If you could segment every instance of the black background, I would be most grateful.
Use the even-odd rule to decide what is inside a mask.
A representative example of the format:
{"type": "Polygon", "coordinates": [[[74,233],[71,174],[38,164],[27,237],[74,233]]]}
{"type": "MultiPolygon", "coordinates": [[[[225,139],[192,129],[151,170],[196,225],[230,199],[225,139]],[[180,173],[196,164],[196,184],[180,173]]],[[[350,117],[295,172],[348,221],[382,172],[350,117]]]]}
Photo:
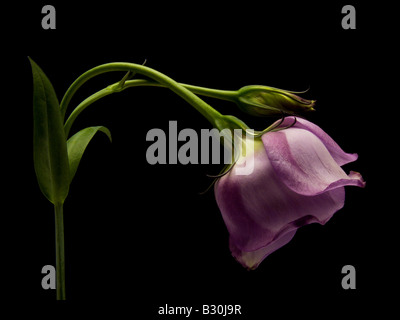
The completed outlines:
{"type": "MultiPolygon", "coordinates": [[[[395,144],[389,140],[396,123],[389,105],[382,103],[386,85],[381,72],[391,67],[383,47],[386,42],[374,6],[359,2],[275,3],[268,1],[224,2],[158,2],[142,4],[134,1],[49,3],[34,2],[4,10],[3,15],[12,17],[4,28],[5,51],[4,70],[9,71],[5,95],[11,98],[4,108],[13,114],[2,121],[6,135],[3,159],[8,162],[5,172],[7,193],[4,198],[4,277],[9,299],[20,301],[48,302],[51,310],[74,310],[78,306],[90,311],[107,309],[148,319],[157,318],[158,306],[168,305],[201,308],[201,304],[242,304],[243,319],[262,319],[275,312],[321,316],[334,313],[357,314],[374,309],[385,310],[387,306],[378,303],[392,283],[393,234],[387,230],[395,213],[390,204],[397,192],[389,186],[395,144]],[[32,162],[32,77],[27,55],[35,60],[51,80],[60,100],[70,84],[82,73],[99,64],[118,61],[143,63],[181,82],[214,88],[235,90],[248,84],[262,84],[297,91],[310,89],[303,97],[317,100],[316,112],[308,117],[334,138],[345,151],[358,153],[359,159],[344,169],[359,171],[367,182],[366,189],[346,187],[346,205],[325,226],[309,225],[299,230],[292,241],[266,259],[256,271],[246,271],[229,253],[227,232],[212,192],[200,195],[212,181],[206,174],[217,174],[222,167],[215,165],[149,165],[146,161],[146,133],[154,127],[168,131],[168,121],[178,120],[178,130],[210,128],[209,123],[191,107],[167,89],[155,88],[134,88],[105,98],[84,111],[75,123],[71,133],[87,126],[104,125],[110,129],[113,137],[112,144],[101,134],[95,137],[85,153],[65,204],[65,224],[67,303],[55,303],[55,291],[41,289],[42,266],[55,263],[53,207],[42,195],[37,184],[32,162]],[[357,30],[343,30],[341,8],[346,4],[354,4],[357,14],[357,30]],[[349,263],[357,270],[357,290],[343,290],[341,268],[349,263]],[[47,3],[56,7],[56,30],[43,30],[41,9],[47,3]]],[[[89,95],[122,78],[123,73],[112,73],[89,81],[72,100],[71,108],[89,95]]],[[[255,119],[240,112],[234,105],[216,100],[206,100],[224,114],[234,114],[256,129],[263,129],[276,119],[255,119]]]]}

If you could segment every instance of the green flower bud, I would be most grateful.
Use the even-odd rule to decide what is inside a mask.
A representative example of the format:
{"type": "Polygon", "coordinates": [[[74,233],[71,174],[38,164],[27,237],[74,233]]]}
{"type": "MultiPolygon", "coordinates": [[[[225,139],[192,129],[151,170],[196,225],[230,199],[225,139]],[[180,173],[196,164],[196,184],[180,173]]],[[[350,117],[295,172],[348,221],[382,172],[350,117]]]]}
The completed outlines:
{"type": "Polygon", "coordinates": [[[306,100],[294,94],[294,92],[284,90],[266,86],[253,85],[249,86],[245,86],[238,91],[237,99],[237,104],[242,111],[255,116],[270,116],[284,113],[294,115],[310,111],[314,111],[315,100],[306,100]]]}

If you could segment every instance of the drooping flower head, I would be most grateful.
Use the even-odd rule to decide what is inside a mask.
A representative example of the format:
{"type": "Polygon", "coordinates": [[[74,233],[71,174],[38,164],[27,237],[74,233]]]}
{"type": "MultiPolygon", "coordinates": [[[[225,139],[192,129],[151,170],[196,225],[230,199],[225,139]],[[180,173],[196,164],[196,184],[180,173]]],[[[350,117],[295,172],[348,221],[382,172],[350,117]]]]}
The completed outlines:
{"type": "MultiPolygon", "coordinates": [[[[365,183],[360,174],[355,172],[345,173],[340,166],[357,160],[357,154],[345,153],[334,140],[316,125],[306,120],[299,118],[293,126],[280,131],[266,133],[260,138],[254,140],[254,155],[248,159],[254,162],[254,171],[248,175],[237,175],[240,164],[235,164],[230,172],[219,179],[215,185],[215,197],[230,235],[230,248],[233,255],[245,268],[254,269],[271,253],[288,243],[293,237],[299,227],[316,222],[324,225],[344,204],[345,194],[344,186],[355,186],[364,187],[365,183]]],[[[287,117],[280,125],[282,128],[294,123],[294,117],[287,117]]]]}

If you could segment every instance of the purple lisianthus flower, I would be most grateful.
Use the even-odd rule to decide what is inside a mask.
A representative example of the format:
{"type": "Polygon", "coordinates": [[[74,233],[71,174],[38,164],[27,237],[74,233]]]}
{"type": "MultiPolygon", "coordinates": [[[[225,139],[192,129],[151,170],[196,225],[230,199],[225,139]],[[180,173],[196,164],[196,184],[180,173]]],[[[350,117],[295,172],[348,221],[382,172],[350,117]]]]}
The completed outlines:
{"type": "MultiPolygon", "coordinates": [[[[316,125],[299,117],[293,126],[276,132],[267,132],[260,138],[254,140],[254,155],[248,159],[254,162],[254,171],[248,175],[237,174],[240,164],[235,164],[230,172],[219,179],[215,185],[215,197],[230,235],[229,243],[232,254],[245,268],[254,269],[270,254],[286,244],[292,239],[299,227],[316,222],[324,225],[344,204],[345,194],[344,186],[354,186],[365,187],[365,182],[358,172],[345,173],[341,166],[356,160],[358,154],[349,154],[344,152],[335,141],[316,125]]],[[[287,117],[279,127],[290,126],[294,121],[294,117],[287,117]]]]}

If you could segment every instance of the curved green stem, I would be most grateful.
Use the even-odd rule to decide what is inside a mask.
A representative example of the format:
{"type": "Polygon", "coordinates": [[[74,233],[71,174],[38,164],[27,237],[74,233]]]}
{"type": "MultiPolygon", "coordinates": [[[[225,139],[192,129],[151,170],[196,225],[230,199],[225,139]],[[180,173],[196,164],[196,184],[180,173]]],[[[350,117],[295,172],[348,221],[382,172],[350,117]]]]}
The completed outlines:
{"type": "Polygon", "coordinates": [[[71,113],[64,125],[64,129],[66,138],[68,138],[69,133],[73,123],[78,115],[85,109],[90,105],[96,101],[110,94],[115,93],[108,87],[101,90],[90,96],[80,103],[71,113]]]}
{"type": "MultiPolygon", "coordinates": [[[[71,99],[80,86],[93,77],[107,72],[118,71],[129,71],[147,76],[160,84],[170,89],[181,97],[196,109],[215,127],[219,128],[221,122],[224,122],[224,116],[222,115],[188,89],[186,88],[167,76],[153,69],[140,65],[129,63],[116,62],[101,65],[89,70],[80,76],[68,89],[60,105],[62,117],[64,118],[66,110],[71,99]]],[[[115,87],[113,91],[111,86],[110,86],[85,100],[87,105],[97,100],[106,95],[116,92],[115,87]]],[[[67,134],[72,123],[67,121],[68,124],[66,132],[67,134]]],[[[120,88],[117,91],[124,89],[120,88]]]]}
{"type": "MultiPolygon", "coordinates": [[[[180,83],[178,84],[189,90],[193,93],[200,95],[218,99],[232,102],[236,102],[238,97],[238,91],[224,90],[213,89],[209,88],[180,83]]],[[[131,87],[143,86],[147,86],[166,87],[159,83],[146,80],[142,79],[136,79],[134,80],[130,80],[125,82],[123,90],[124,89],[131,87]]]]}
{"type": "MultiPolygon", "coordinates": [[[[136,79],[127,81],[121,86],[121,82],[118,82],[103,89],[97,92],[86,99],[77,106],[71,113],[64,126],[66,136],[68,136],[70,130],[73,123],[78,115],[85,109],[90,105],[101,98],[116,92],[119,92],[128,88],[143,86],[166,87],[166,86],[157,82],[147,80],[143,79],[136,79]]],[[[238,91],[221,90],[213,89],[202,87],[179,83],[179,85],[189,90],[193,93],[205,96],[229,101],[236,102],[237,96],[238,91]]]]}
{"type": "MultiPolygon", "coordinates": [[[[221,90],[202,87],[185,84],[180,84],[184,87],[196,94],[209,97],[228,101],[232,102],[236,102],[237,96],[238,91],[225,90],[221,90]]],[[[135,86],[134,81],[136,80],[131,80],[126,83],[127,87],[131,86],[129,85],[135,86]]]]}

